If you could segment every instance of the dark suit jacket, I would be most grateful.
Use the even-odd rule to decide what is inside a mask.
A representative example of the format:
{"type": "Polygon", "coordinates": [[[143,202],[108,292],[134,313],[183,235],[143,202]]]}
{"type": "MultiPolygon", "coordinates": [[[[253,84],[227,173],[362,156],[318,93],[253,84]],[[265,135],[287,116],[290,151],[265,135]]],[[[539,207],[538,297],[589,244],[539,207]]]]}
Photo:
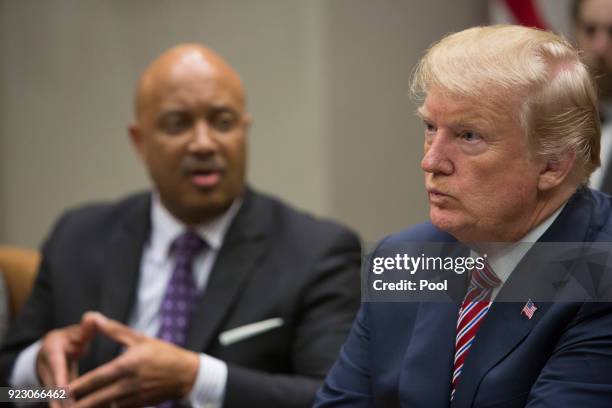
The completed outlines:
{"type": "MultiPolygon", "coordinates": [[[[335,359],[338,351],[347,334],[359,304],[359,283],[360,245],[356,236],[348,230],[330,222],[317,220],[294,210],[276,200],[248,190],[240,209],[231,225],[212,271],[205,291],[198,301],[187,339],[186,347],[224,360],[228,365],[228,378],[224,406],[302,407],[311,405],[317,388],[335,359]],[[283,326],[223,347],[217,338],[220,332],[247,324],[277,317],[283,318],[283,326]]],[[[141,254],[150,229],[150,194],[139,194],[112,205],[96,205],[71,211],[61,218],[43,248],[43,258],[33,292],[5,341],[0,357],[0,370],[6,381],[18,353],[50,330],[77,323],[85,311],[97,310],[114,319],[126,322],[133,304],[138,283],[141,254]]],[[[98,336],[80,366],[82,373],[109,361],[120,352],[117,344],[98,336]]]]}
{"type": "MultiPolygon", "coordinates": [[[[460,301],[451,301],[364,303],[338,359],[318,393],[316,407],[450,407],[612,407],[612,305],[604,302],[538,302],[535,314],[529,320],[521,311],[525,303],[497,301],[525,274],[537,280],[551,271],[521,268],[529,253],[519,264],[503,287],[479,329],[464,366],[452,404],[450,398],[456,324],[460,301]]],[[[602,194],[584,189],[575,194],[555,221],[539,241],[545,242],[612,242],[611,198],[602,194]]],[[[433,242],[451,242],[455,239],[427,223],[392,236],[386,241],[396,243],[433,242]]],[[[556,289],[558,296],[578,280],[566,277],[556,289]]],[[[465,292],[466,278],[452,273],[455,280],[451,284],[465,292]]]]}

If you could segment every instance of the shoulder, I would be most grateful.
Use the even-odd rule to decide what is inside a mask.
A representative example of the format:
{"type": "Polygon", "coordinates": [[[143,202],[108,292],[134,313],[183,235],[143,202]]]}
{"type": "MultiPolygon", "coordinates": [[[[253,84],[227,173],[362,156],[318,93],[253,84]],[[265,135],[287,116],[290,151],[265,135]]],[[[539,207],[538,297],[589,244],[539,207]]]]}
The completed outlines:
{"type": "Polygon", "coordinates": [[[134,194],[113,202],[102,202],[90,203],[71,208],[65,211],[59,218],[52,231],[52,235],[71,236],[77,237],[92,234],[103,236],[111,230],[125,221],[135,217],[144,218],[148,217],[150,206],[150,193],[148,192],[134,194]]]}
{"type": "Polygon", "coordinates": [[[265,225],[265,229],[272,235],[294,239],[298,241],[306,240],[313,246],[332,240],[341,240],[359,246],[359,240],[357,234],[351,229],[339,223],[323,217],[318,217],[298,209],[278,198],[258,192],[249,191],[250,208],[250,217],[256,217],[265,225]]]}
{"type": "Polygon", "coordinates": [[[383,239],[380,243],[381,246],[386,245],[398,245],[406,243],[423,243],[430,242],[434,243],[439,242],[456,242],[456,239],[448,233],[441,230],[436,227],[430,222],[424,222],[410,227],[390,235],[383,239]]]}
{"type": "Polygon", "coordinates": [[[585,216],[584,222],[588,224],[591,232],[589,241],[595,241],[607,242],[612,241],[612,197],[599,191],[590,189],[585,189],[579,196],[590,206],[591,212],[584,212],[585,216]],[[586,215],[586,214],[588,214],[588,220],[586,215]]]}
{"type": "MultiPolygon", "coordinates": [[[[350,298],[351,304],[358,305],[359,291],[359,270],[361,258],[361,244],[357,234],[349,228],[328,219],[313,216],[290,205],[277,198],[249,190],[243,205],[228,233],[226,244],[231,246],[231,241],[249,235],[262,251],[259,271],[265,274],[266,278],[262,278],[262,282],[276,281],[276,287],[281,287],[292,303],[299,299],[304,302],[313,301],[324,292],[329,296],[328,288],[343,293],[338,299],[350,298]]],[[[321,306],[331,303],[321,301],[321,306]]]]}

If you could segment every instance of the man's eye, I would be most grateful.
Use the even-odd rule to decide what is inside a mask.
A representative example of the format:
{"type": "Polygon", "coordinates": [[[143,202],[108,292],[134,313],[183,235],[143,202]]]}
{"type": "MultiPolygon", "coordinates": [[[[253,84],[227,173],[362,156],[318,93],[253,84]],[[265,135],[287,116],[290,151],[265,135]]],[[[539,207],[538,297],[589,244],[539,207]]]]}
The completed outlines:
{"type": "Polygon", "coordinates": [[[598,28],[594,25],[585,25],[584,28],[584,32],[586,35],[587,36],[591,38],[595,36],[597,29],[598,28]]]}
{"type": "Polygon", "coordinates": [[[423,121],[423,122],[425,129],[425,142],[426,144],[430,144],[432,143],[436,133],[436,129],[434,125],[426,121],[423,121]]]}
{"type": "Polygon", "coordinates": [[[211,122],[212,126],[217,130],[223,132],[227,132],[232,130],[238,124],[238,119],[237,115],[229,112],[224,112],[214,116],[211,122]]]}
{"type": "Polygon", "coordinates": [[[160,122],[160,127],[165,133],[172,134],[178,134],[190,128],[191,124],[191,121],[189,117],[181,115],[172,115],[163,118],[160,122]]]}
{"type": "Polygon", "coordinates": [[[475,142],[481,140],[481,136],[478,133],[469,131],[465,131],[460,134],[460,137],[464,140],[468,142],[475,142]]]}

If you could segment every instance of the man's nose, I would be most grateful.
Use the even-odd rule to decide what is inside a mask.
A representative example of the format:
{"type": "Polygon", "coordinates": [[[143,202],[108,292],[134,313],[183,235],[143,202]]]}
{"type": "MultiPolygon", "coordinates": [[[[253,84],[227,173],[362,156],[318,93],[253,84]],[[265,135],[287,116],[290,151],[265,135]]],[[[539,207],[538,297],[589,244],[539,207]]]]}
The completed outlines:
{"type": "Polygon", "coordinates": [[[425,143],[424,154],[421,164],[421,168],[428,173],[450,175],[454,171],[454,167],[449,155],[450,145],[452,142],[449,138],[440,133],[435,135],[431,141],[425,143]]]}
{"type": "Polygon", "coordinates": [[[210,127],[206,121],[200,120],[195,123],[193,130],[193,137],[190,142],[188,147],[191,152],[196,153],[209,153],[215,151],[217,148],[217,143],[215,139],[212,131],[210,127]]]}

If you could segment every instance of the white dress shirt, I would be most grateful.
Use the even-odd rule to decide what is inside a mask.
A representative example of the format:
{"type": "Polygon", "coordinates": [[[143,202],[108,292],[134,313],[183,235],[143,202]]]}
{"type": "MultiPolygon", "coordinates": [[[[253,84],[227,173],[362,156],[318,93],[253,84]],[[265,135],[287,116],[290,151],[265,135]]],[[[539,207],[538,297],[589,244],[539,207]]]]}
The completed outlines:
{"type": "MultiPolygon", "coordinates": [[[[159,309],[173,270],[174,262],[170,249],[174,240],[186,230],[185,226],[167,211],[155,193],[152,200],[151,217],[151,231],[149,239],[145,244],[140,266],[140,274],[135,303],[127,324],[135,330],[153,337],[157,335],[160,326],[159,309]]],[[[200,294],[204,291],[211,271],[228,229],[243,201],[237,199],[225,213],[211,221],[194,229],[208,244],[209,248],[196,256],[193,263],[194,278],[200,294]]],[[[227,366],[225,362],[202,353],[196,380],[190,393],[186,398],[193,407],[222,407],[227,379],[227,366]]],[[[36,372],[36,359],[41,343],[40,339],[20,353],[16,361],[11,377],[11,386],[29,387],[40,386],[36,372]]]]}
{"type": "MultiPolygon", "coordinates": [[[[494,300],[514,269],[533,245],[549,228],[559,215],[567,203],[565,203],[551,215],[529,232],[521,239],[515,243],[511,243],[503,246],[495,246],[495,252],[487,255],[487,261],[492,270],[497,276],[501,280],[501,284],[492,290],[491,300],[494,300]]],[[[472,250],[470,255],[473,258],[484,255],[472,250]]]]}

